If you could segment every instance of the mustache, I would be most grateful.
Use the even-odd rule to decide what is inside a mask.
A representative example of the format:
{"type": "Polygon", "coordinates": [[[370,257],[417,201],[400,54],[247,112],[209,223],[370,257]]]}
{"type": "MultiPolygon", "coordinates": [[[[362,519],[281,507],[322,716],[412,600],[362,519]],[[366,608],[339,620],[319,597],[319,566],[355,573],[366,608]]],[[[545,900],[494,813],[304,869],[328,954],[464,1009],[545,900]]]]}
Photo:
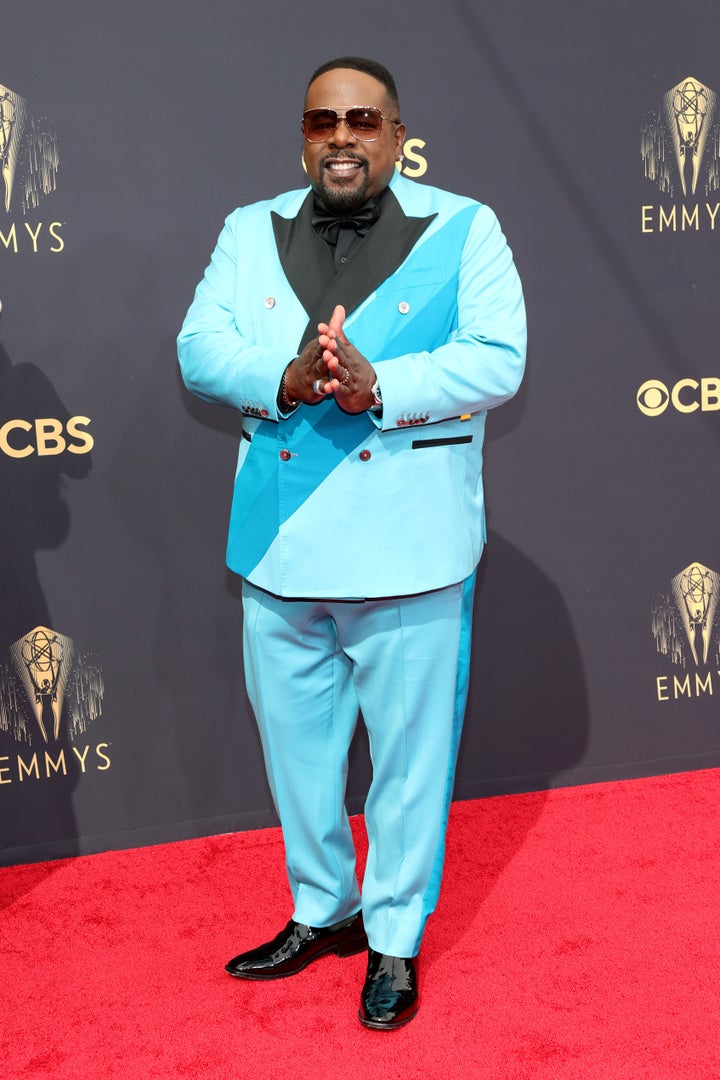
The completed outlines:
{"type": "Polygon", "coordinates": [[[344,151],[325,154],[319,161],[319,167],[324,167],[328,161],[350,160],[358,162],[364,168],[368,168],[368,160],[364,155],[357,153],[344,151]]]}

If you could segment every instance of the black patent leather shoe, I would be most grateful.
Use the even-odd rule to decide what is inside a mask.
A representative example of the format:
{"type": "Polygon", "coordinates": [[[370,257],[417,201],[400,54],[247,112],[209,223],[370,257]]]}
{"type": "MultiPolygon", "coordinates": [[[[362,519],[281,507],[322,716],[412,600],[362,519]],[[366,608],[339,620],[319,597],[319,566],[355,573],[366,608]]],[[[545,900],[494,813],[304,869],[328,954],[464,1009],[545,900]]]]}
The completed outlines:
{"type": "Polygon", "coordinates": [[[394,1030],[408,1023],[418,1013],[419,999],[415,962],[414,958],[398,958],[379,953],[369,948],[367,977],[362,991],[359,1019],[367,1027],[379,1030],[394,1030]]]}
{"type": "Polygon", "coordinates": [[[332,952],[343,958],[363,951],[368,947],[361,912],[356,915],[325,928],[314,928],[291,920],[284,929],[271,941],[257,948],[241,954],[227,964],[225,970],[234,977],[256,980],[270,980],[294,975],[319,957],[332,952]]]}

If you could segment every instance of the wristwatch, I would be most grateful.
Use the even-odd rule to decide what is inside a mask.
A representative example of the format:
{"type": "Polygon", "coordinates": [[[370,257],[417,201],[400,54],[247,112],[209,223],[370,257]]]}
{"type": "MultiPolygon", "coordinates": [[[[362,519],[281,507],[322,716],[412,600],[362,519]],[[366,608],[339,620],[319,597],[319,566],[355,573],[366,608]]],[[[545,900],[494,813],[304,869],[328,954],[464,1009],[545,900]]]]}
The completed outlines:
{"type": "Polygon", "coordinates": [[[373,399],[373,404],[370,408],[374,411],[382,409],[383,405],[381,393],[378,379],[376,378],[371,388],[371,392],[373,399]]]}

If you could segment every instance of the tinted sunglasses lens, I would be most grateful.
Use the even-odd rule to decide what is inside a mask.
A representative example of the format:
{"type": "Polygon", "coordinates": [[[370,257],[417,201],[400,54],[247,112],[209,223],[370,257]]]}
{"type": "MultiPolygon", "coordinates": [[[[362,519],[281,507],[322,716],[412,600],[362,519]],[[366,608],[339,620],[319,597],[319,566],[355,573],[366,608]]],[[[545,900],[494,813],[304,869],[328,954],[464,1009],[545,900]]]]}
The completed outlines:
{"type": "Polygon", "coordinates": [[[335,130],[338,122],[337,113],[331,110],[317,110],[308,111],[303,117],[303,132],[308,141],[319,142],[331,137],[335,130]]]}
{"type": "MultiPolygon", "coordinates": [[[[347,112],[344,119],[352,135],[360,141],[370,141],[378,138],[382,129],[382,114],[376,109],[351,108],[347,112]]],[[[328,109],[319,109],[306,112],[303,118],[303,133],[306,139],[311,142],[320,142],[329,139],[334,133],[341,121],[336,111],[328,109]]]]}
{"type": "Polygon", "coordinates": [[[375,139],[379,136],[382,129],[382,114],[376,109],[349,109],[346,116],[348,126],[355,137],[360,140],[370,140],[375,139]]]}

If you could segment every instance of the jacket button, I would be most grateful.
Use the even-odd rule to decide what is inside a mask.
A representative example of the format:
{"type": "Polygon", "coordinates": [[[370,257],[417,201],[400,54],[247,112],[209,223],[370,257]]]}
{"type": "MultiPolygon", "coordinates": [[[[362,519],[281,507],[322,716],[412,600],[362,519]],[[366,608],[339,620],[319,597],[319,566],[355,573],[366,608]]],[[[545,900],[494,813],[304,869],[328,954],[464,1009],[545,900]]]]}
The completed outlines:
{"type": "Polygon", "coordinates": [[[285,462],[290,460],[292,454],[286,449],[282,449],[279,454],[280,459],[285,462]]]}
{"type": "Polygon", "coordinates": [[[264,304],[267,309],[272,309],[275,305],[276,302],[274,297],[269,296],[265,299],[264,304]]]}
{"type": "Polygon", "coordinates": [[[268,415],[268,410],[264,408],[263,407],[260,411],[260,416],[263,418],[267,418],[269,414],[268,415]]]}
{"type": "Polygon", "coordinates": [[[402,314],[407,314],[410,309],[410,305],[407,301],[403,301],[398,304],[398,311],[402,314]]]}
{"type": "Polygon", "coordinates": [[[363,462],[370,460],[371,456],[372,456],[370,450],[364,449],[359,453],[360,460],[365,461],[363,462]]]}

